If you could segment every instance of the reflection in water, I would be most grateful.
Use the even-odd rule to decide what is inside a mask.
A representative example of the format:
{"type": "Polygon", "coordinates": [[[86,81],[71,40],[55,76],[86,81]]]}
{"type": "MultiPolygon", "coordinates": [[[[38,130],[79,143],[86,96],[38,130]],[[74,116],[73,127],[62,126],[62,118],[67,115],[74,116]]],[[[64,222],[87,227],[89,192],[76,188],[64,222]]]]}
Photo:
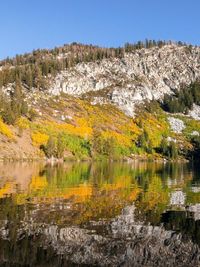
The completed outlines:
{"type": "Polygon", "coordinates": [[[0,266],[75,266],[79,265],[120,266],[198,266],[200,262],[200,252],[199,248],[200,242],[200,181],[196,167],[185,164],[163,164],[143,162],[136,162],[131,164],[121,163],[96,163],[92,164],[86,163],[71,163],[53,167],[40,164],[6,164],[0,166],[0,266]]]}

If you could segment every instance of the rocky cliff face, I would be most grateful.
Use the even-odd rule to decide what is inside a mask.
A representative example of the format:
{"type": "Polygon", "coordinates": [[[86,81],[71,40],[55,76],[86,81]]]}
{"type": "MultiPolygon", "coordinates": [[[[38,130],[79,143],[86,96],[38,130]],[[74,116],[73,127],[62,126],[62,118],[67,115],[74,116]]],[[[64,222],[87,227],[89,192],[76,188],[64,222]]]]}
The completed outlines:
{"type": "Polygon", "coordinates": [[[179,89],[183,83],[187,85],[200,78],[200,47],[195,47],[177,46],[178,45],[167,45],[161,48],[155,47],[148,49],[143,49],[130,53],[126,53],[122,59],[116,58],[106,59],[91,63],[81,63],[70,69],[60,72],[50,84],[49,93],[57,95],[62,92],[76,96],[91,94],[93,104],[109,102],[113,103],[119,107],[129,115],[133,115],[135,105],[146,100],[158,99],[162,98],[164,94],[171,94],[174,89],[179,89]]]}

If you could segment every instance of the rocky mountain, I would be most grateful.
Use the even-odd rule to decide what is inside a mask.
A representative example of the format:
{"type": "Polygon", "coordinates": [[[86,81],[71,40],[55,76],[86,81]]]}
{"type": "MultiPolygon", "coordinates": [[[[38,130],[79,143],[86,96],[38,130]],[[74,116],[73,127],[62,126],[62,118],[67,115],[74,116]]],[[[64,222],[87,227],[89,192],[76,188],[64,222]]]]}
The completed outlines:
{"type": "Polygon", "coordinates": [[[157,157],[175,158],[179,155],[188,158],[195,152],[195,158],[200,152],[200,118],[199,114],[200,106],[200,47],[182,44],[158,42],[147,42],[134,45],[127,44],[121,48],[102,48],[77,44],[68,45],[50,50],[37,50],[30,53],[0,62],[0,86],[1,90],[0,113],[2,118],[0,126],[0,143],[1,153],[0,158],[10,158],[20,154],[20,158],[36,158],[40,155],[63,157],[63,155],[87,158],[92,158],[98,155],[109,157],[109,155],[126,158],[142,155],[146,157],[153,155],[157,157]]]}
{"type": "Polygon", "coordinates": [[[156,47],[145,49],[145,48],[124,54],[123,58],[113,58],[95,62],[77,64],[74,68],[62,71],[53,79],[49,88],[49,94],[57,95],[63,92],[71,95],[78,96],[90,94],[94,92],[94,96],[92,96],[92,103],[113,103],[119,107],[129,115],[133,115],[135,105],[146,100],[160,99],[166,94],[172,94],[174,89],[180,89],[181,85],[187,85],[195,81],[200,78],[200,47],[194,47],[180,46],[173,44],[167,45],[160,48],[156,47]]]}
{"type": "MultiPolygon", "coordinates": [[[[181,85],[187,85],[199,79],[200,77],[200,47],[189,46],[172,43],[167,43],[160,46],[156,45],[149,48],[134,48],[130,49],[120,48],[121,54],[113,53],[112,49],[108,49],[106,56],[98,56],[97,52],[105,53],[104,48],[91,47],[89,51],[87,46],[75,44],[70,46],[66,46],[52,50],[44,50],[21,56],[17,56],[14,60],[0,62],[2,72],[15,69],[15,75],[19,73],[22,77],[25,87],[29,86],[29,90],[38,87],[32,83],[33,87],[28,84],[28,78],[23,76],[23,68],[32,67],[32,64],[36,64],[41,70],[41,74],[47,82],[46,89],[50,95],[58,95],[63,92],[70,95],[77,96],[86,96],[90,93],[93,99],[93,103],[114,103],[127,113],[131,115],[133,114],[134,105],[145,100],[160,99],[165,94],[170,94],[176,89],[180,89],[181,85]],[[91,59],[85,59],[84,56],[88,56],[91,52],[91,59]],[[53,61],[55,66],[48,66],[52,64],[53,61]]],[[[16,78],[10,79],[6,77],[0,78],[4,81],[1,81],[4,90],[9,89],[13,82],[7,84],[5,80],[14,81],[16,78]]],[[[38,80],[36,69],[32,78],[38,80]]],[[[44,89],[44,84],[40,84],[39,89],[44,89]]]]}

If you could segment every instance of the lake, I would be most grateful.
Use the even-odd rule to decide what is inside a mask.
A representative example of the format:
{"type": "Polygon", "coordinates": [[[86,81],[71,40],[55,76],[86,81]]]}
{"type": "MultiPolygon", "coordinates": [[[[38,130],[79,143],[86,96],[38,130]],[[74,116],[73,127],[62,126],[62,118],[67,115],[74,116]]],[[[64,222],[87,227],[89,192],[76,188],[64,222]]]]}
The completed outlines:
{"type": "Polygon", "coordinates": [[[9,163],[0,165],[0,266],[99,266],[200,266],[200,169],[198,165],[186,163],[166,163],[136,162],[130,163],[68,163],[57,166],[46,166],[41,163],[9,163]]]}

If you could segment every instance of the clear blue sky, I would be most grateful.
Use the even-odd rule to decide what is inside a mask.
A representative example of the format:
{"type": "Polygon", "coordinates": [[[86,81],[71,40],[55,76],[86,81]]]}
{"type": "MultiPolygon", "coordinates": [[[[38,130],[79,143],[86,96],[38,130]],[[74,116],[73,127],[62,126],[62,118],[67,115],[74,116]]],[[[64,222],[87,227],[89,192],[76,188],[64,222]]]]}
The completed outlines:
{"type": "Polygon", "coordinates": [[[133,42],[147,38],[152,39],[179,40],[198,45],[200,44],[200,0],[2,0],[0,3],[0,31],[1,35],[0,42],[0,58],[31,51],[37,48],[50,48],[74,41],[84,43],[101,45],[102,46],[119,46],[127,42],[133,42]]]}

